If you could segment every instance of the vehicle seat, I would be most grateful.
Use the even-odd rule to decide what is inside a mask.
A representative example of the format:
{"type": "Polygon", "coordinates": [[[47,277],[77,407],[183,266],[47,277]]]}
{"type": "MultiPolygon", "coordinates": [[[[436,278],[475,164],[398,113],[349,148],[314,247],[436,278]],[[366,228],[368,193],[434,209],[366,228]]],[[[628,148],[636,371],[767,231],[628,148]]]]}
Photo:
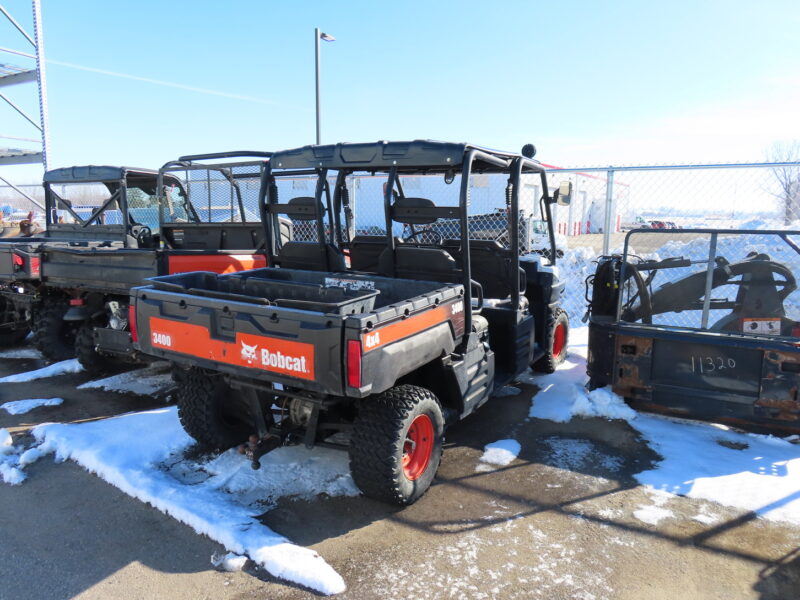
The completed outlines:
{"type": "Polygon", "coordinates": [[[395,272],[392,274],[392,256],[390,248],[385,248],[379,258],[378,272],[386,276],[393,276],[398,278],[457,283],[461,282],[462,276],[458,263],[446,250],[439,248],[416,247],[409,245],[400,245],[395,248],[394,261],[395,272]]]}
{"type": "MultiPolygon", "coordinates": [[[[458,283],[462,278],[462,272],[458,263],[448,251],[440,247],[425,247],[414,244],[396,245],[393,257],[391,249],[385,248],[380,254],[378,262],[378,270],[382,275],[399,278],[458,283]]],[[[403,197],[396,199],[391,208],[392,220],[405,225],[428,225],[436,222],[437,218],[432,212],[436,207],[432,200],[424,198],[403,197]]]]}
{"type": "Polygon", "coordinates": [[[292,241],[284,244],[275,260],[281,268],[317,271],[345,271],[346,267],[344,257],[334,245],[330,244],[322,245],[316,242],[298,242],[292,241]]]}
{"type": "MultiPolygon", "coordinates": [[[[495,240],[476,240],[470,239],[470,256],[471,278],[481,284],[486,299],[508,300],[510,307],[510,298],[513,280],[512,268],[513,262],[511,252],[495,240]]],[[[446,240],[446,246],[461,261],[460,242],[453,240],[446,240]]],[[[524,296],[525,288],[525,271],[519,267],[516,276],[520,278],[520,294],[524,296]]]]}
{"type": "MultiPolygon", "coordinates": [[[[382,253],[387,247],[387,240],[386,236],[380,235],[356,235],[349,244],[350,260],[350,265],[352,270],[358,271],[377,272],[379,269],[379,259],[382,253]]],[[[395,247],[403,242],[399,237],[395,237],[395,247]]]]}
{"type": "MultiPolygon", "coordinates": [[[[282,268],[316,271],[346,271],[346,266],[344,256],[339,249],[329,243],[321,241],[290,241],[284,243],[280,249],[276,258],[276,263],[282,268]]],[[[296,221],[306,221],[314,223],[324,212],[324,207],[313,197],[298,197],[290,199],[285,205],[272,205],[271,212],[279,214],[286,214],[296,221]]]]}

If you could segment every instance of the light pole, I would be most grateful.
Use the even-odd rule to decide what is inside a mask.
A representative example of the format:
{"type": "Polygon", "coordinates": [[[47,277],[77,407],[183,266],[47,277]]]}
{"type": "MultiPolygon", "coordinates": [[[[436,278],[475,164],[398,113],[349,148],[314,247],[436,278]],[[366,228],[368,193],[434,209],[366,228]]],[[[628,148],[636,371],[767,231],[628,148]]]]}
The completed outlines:
{"type": "Polygon", "coordinates": [[[331,42],[335,41],[334,37],[328,34],[321,32],[319,28],[315,28],[315,64],[316,86],[316,143],[318,146],[321,142],[320,123],[320,40],[331,42]]]}

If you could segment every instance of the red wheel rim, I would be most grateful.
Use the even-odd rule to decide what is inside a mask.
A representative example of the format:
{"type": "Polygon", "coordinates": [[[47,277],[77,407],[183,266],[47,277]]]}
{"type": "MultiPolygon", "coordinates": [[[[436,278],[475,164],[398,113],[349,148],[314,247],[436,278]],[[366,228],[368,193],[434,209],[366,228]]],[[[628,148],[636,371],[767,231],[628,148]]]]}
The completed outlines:
{"type": "Polygon", "coordinates": [[[553,356],[557,358],[560,357],[564,350],[566,343],[566,326],[562,323],[557,325],[554,333],[553,348],[552,352],[553,356]]]}
{"type": "Polygon", "coordinates": [[[434,430],[432,421],[428,415],[423,414],[416,417],[412,422],[407,432],[403,450],[402,463],[403,471],[407,479],[413,481],[419,478],[427,469],[434,446],[434,430]]]}

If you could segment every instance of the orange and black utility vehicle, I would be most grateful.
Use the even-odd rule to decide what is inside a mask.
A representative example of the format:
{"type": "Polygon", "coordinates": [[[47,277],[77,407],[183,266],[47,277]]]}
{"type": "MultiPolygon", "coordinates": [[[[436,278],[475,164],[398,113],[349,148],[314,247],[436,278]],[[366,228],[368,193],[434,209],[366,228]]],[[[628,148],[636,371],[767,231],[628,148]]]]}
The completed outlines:
{"type": "Polygon", "coordinates": [[[46,231],[33,237],[13,238],[0,242],[0,345],[19,343],[32,329],[34,344],[48,360],[62,360],[76,355],[87,370],[100,371],[137,357],[129,336],[129,290],[151,276],[200,270],[222,273],[266,266],[265,231],[257,207],[258,190],[270,153],[232,152],[183,157],[164,166],[160,171],[112,166],[83,166],[50,170],[44,176],[46,231]]]}
{"type": "Polygon", "coordinates": [[[260,456],[282,445],[294,443],[348,448],[353,479],[367,496],[403,505],[417,500],[430,485],[441,459],[444,426],[468,416],[489,400],[493,392],[530,368],[550,372],[565,357],[569,323],[559,304],[564,287],[542,255],[520,256],[518,235],[505,234],[493,240],[470,237],[470,193],[497,194],[496,201],[508,209],[508,231],[516,231],[522,195],[538,205],[549,224],[553,201],[569,202],[569,186],[549,196],[544,168],[532,158],[532,145],[525,156],[463,144],[422,141],[309,146],[274,153],[266,169],[260,205],[265,218],[269,267],[225,275],[200,272],[158,277],[132,291],[135,345],[144,353],[175,362],[179,382],[178,409],[183,428],[205,448],[240,447],[258,469],[260,456]],[[371,226],[372,235],[354,235],[352,189],[359,190],[359,211],[377,207],[382,224],[371,226]],[[305,241],[284,241],[279,234],[281,216],[291,219],[305,241]],[[439,219],[459,220],[460,229],[447,239],[434,226],[439,219]]]}

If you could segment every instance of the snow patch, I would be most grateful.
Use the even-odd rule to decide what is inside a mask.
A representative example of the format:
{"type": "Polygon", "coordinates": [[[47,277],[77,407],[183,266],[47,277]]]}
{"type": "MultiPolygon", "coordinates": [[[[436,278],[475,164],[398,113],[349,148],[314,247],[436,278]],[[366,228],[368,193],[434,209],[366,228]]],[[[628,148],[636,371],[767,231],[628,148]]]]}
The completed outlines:
{"type": "Polygon", "coordinates": [[[505,439],[485,445],[484,453],[481,457],[477,470],[491,470],[492,466],[506,466],[516,459],[521,449],[520,443],[513,439],[505,439]]]}
{"type": "Polygon", "coordinates": [[[5,483],[12,485],[20,485],[26,478],[25,473],[6,460],[0,463],[0,476],[5,483]]]}
{"type": "Polygon", "coordinates": [[[36,408],[44,406],[55,406],[60,405],[64,402],[63,398],[57,398],[41,399],[29,399],[6,402],[0,405],[0,409],[4,410],[11,415],[25,414],[36,408]]]}
{"type": "Polygon", "coordinates": [[[13,439],[10,433],[5,429],[0,429],[0,479],[6,483],[12,485],[17,485],[23,482],[25,478],[25,474],[18,468],[19,459],[15,453],[16,448],[13,445],[13,439]]]}
{"type": "Polygon", "coordinates": [[[711,525],[719,521],[719,517],[715,515],[710,515],[703,513],[698,513],[692,517],[692,519],[703,524],[707,525],[711,525]]]}
{"type": "MultiPolygon", "coordinates": [[[[163,465],[181,463],[185,451],[194,443],[180,426],[175,407],[123,415],[99,421],[76,424],[45,424],[34,428],[33,434],[42,444],[38,449],[42,452],[54,452],[57,460],[71,459],[128,494],[151,505],[220,543],[233,553],[247,556],[275,576],[300,584],[325,594],[341,593],[345,588],[344,580],[315,551],[297,546],[260,523],[256,517],[264,510],[244,504],[239,493],[228,493],[226,489],[242,490],[244,485],[238,475],[251,470],[247,459],[241,456],[235,462],[232,454],[221,455],[232,470],[223,472],[220,462],[210,461],[220,470],[193,484],[183,483],[163,465]]],[[[326,493],[355,488],[350,479],[348,488],[343,480],[349,477],[346,455],[338,454],[335,471],[324,477],[326,493]]],[[[293,463],[291,455],[294,448],[283,448],[262,458],[280,461],[287,478],[302,472],[304,467],[293,463]],[[282,458],[273,458],[280,450],[284,451],[282,458]]]]}
{"type": "Polygon", "coordinates": [[[70,373],[77,373],[84,370],[77,359],[71,359],[63,361],[35,370],[21,373],[0,378],[0,383],[11,383],[26,382],[55,376],[70,373]]]}
{"type": "Polygon", "coordinates": [[[664,458],[652,469],[635,475],[640,483],[654,489],[689,497],[709,500],[728,506],[754,512],[770,520],[782,521],[800,525],[800,448],[777,437],[726,431],[708,424],[699,424],[652,416],[640,415],[632,424],[647,440],[649,445],[664,458]]]}
{"type": "Polygon", "coordinates": [[[0,351],[0,359],[43,359],[43,357],[39,351],[33,348],[20,348],[16,349],[12,349],[0,351]]]}
{"type": "Polygon", "coordinates": [[[671,511],[662,507],[654,505],[648,506],[641,504],[638,510],[634,511],[633,516],[637,519],[645,523],[656,526],[662,520],[669,518],[674,518],[675,514],[671,511]]]}
{"type": "MultiPolygon", "coordinates": [[[[636,479],[651,490],[712,501],[727,506],[753,512],[767,519],[800,525],[800,446],[773,436],[740,433],[716,425],[636,413],[620,398],[605,388],[588,392],[585,388],[587,327],[571,331],[572,344],[569,358],[555,373],[539,378],[538,382],[542,389],[533,399],[530,416],[564,423],[577,416],[598,416],[624,419],[640,433],[650,447],[663,457],[653,469],[637,474],[636,479]]],[[[665,518],[665,513],[642,506],[636,517],[649,522],[665,518]]],[[[578,461],[577,447],[572,447],[573,454],[562,455],[560,459],[567,468],[579,468],[568,466],[569,461],[578,461]]]]}

